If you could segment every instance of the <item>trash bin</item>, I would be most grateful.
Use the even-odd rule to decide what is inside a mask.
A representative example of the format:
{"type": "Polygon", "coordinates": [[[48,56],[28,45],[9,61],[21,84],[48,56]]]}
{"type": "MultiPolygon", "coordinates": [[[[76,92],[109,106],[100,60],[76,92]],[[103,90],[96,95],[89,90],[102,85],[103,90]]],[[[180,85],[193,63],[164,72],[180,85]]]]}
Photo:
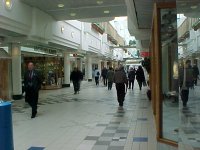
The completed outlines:
{"type": "Polygon", "coordinates": [[[11,104],[10,102],[6,102],[0,101],[0,150],[14,150],[13,137],[13,132],[12,119],[11,104]]]}

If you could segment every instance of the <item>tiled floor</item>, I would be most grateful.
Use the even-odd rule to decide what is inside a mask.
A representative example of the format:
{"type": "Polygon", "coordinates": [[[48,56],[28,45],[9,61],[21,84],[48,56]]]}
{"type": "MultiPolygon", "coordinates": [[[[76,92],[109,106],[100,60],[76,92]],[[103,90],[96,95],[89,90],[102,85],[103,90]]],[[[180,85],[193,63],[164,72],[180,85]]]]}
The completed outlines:
{"type": "Polygon", "coordinates": [[[35,119],[30,119],[30,109],[28,105],[24,103],[24,100],[13,102],[13,116],[14,136],[15,150],[124,150],[157,150],[156,134],[155,129],[151,106],[150,102],[146,99],[146,89],[140,92],[136,86],[134,91],[128,90],[126,97],[125,105],[123,110],[119,109],[116,98],[116,91],[114,87],[112,91],[108,91],[106,87],[101,86],[97,87],[92,83],[83,82],[81,91],[79,95],[73,95],[73,88],[67,88],[58,90],[46,91],[41,91],[40,95],[38,115],[35,119]]]}
{"type": "Polygon", "coordinates": [[[181,126],[179,136],[180,142],[179,146],[180,145],[181,150],[200,150],[200,91],[200,86],[196,86],[195,89],[191,89],[190,92],[189,96],[188,107],[186,108],[182,108],[182,106],[180,106],[180,118],[181,116],[180,123],[181,126]]]}

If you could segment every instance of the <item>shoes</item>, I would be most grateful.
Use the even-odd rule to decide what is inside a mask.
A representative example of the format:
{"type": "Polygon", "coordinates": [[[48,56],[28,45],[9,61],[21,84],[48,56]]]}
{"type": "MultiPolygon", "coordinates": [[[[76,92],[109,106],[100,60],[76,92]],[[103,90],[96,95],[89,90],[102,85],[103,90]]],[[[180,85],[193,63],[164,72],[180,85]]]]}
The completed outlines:
{"type": "Polygon", "coordinates": [[[121,103],[120,102],[119,107],[123,107],[123,103],[121,103]]]}
{"type": "Polygon", "coordinates": [[[32,113],[31,118],[35,118],[37,113],[37,111],[34,113],[32,113]]]}
{"type": "Polygon", "coordinates": [[[183,106],[184,108],[187,107],[187,104],[184,103],[183,106]]]}

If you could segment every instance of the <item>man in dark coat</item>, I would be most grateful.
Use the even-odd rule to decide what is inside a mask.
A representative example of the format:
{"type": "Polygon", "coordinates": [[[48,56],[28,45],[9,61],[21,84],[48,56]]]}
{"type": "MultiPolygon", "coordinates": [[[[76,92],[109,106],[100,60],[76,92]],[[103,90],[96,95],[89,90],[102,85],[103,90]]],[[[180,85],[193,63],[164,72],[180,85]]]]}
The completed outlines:
{"type": "Polygon", "coordinates": [[[129,84],[129,88],[130,90],[132,86],[132,90],[133,90],[135,78],[136,71],[135,73],[135,68],[133,69],[134,68],[130,68],[130,70],[128,74],[129,84]]]}
{"type": "Polygon", "coordinates": [[[136,72],[136,78],[138,82],[140,90],[142,89],[142,83],[145,82],[145,78],[144,73],[142,66],[139,66],[136,72]]]}
{"type": "Polygon", "coordinates": [[[107,86],[107,75],[108,71],[106,67],[105,66],[102,70],[101,75],[103,79],[104,86],[107,86]]]}
{"type": "Polygon", "coordinates": [[[119,107],[123,107],[123,103],[125,99],[126,90],[125,86],[126,84],[126,88],[128,86],[128,82],[126,74],[123,67],[122,66],[118,69],[117,69],[114,75],[113,80],[116,85],[117,95],[119,106],[119,107]]]}
{"type": "Polygon", "coordinates": [[[83,75],[81,71],[77,69],[79,68],[75,67],[70,76],[70,80],[73,81],[74,90],[74,94],[75,94],[79,93],[80,89],[80,83],[82,79],[83,81],[83,75]]]}
{"type": "Polygon", "coordinates": [[[197,82],[199,74],[199,70],[196,64],[195,63],[193,67],[193,71],[194,85],[198,86],[197,85],[197,82]]]}
{"type": "Polygon", "coordinates": [[[28,69],[26,73],[25,71],[24,77],[24,81],[25,93],[26,93],[25,97],[25,101],[28,102],[32,109],[32,113],[31,118],[35,118],[37,113],[37,108],[39,93],[39,91],[41,87],[41,78],[39,74],[34,68],[34,64],[31,62],[28,63],[28,69]]]}
{"type": "Polygon", "coordinates": [[[191,65],[191,61],[190,60],[186,60],[185,65],[181,68],[179,70],[179,79],[181,91],[181,98],[183,103],[183,107],[187,107],[187,103],[189,98],[189,88],[193,88],[193,69],[191,65]]]}

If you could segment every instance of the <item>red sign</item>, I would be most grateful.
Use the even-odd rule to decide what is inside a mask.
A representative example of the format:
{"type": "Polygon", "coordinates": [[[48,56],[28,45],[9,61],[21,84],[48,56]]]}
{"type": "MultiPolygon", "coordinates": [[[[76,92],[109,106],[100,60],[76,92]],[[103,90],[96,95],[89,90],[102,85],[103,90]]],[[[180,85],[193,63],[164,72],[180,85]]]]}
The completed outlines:
{"type": "Polygon", "coordinates": [[[150,52],[140,52],[140,56],[143,57],[149,57],[150,56],[150,52]]]}

